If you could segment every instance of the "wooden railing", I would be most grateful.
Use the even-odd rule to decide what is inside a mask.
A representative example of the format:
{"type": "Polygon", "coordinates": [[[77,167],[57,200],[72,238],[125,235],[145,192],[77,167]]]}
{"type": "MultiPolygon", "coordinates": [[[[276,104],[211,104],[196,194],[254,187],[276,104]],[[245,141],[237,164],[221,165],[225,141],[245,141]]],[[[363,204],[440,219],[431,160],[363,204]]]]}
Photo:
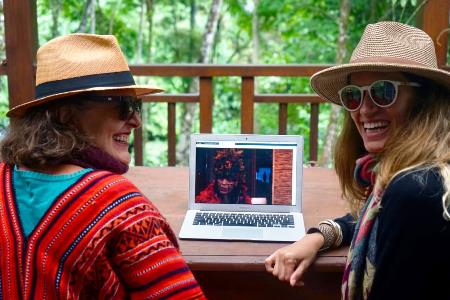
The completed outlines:
{"type": "MultiPolygon", "coordinates": [[[[150,95],[143,98],[143,102],[152,102],[167,103],[168,111],[168,130],[167,134],[168,148],[168,165],[173,167],[176,163],[176,103],[200,103],[200,133],[212,133],[212,107],[214,95],[213,90],[213,77],[220,77],[235,76],[241,78],[241,133],[253,133],[254,103],[279,103],[279,109],[278,113],[279,123],[278,134],[286,134],[288,104],[307,104],[311,106],[310,115],[309,158],[313,162],[318,160],[318,138],[319,104],[325,102],[316,95],[308,94],[255,94],[255,77],[269,76],[310,77],[312,74],[332,65],[223,65],[187,64],[163,65],[154,64],[150,65],[135,65],[129,66],[134,76],[185,77],[199,77],[199,93],[193,94],[162,94],[150,95]]],[[[135,133],[134,147],[135,151],[135,164],[139,166],[143,165],[143,140],[142,129],[137,129],[135,133]]],[[[0,76],[7,76],[7,68],[4,61],[0,66],[0,76]]],[[[450,71],[450,65],[442,65],[442,69],[450,71]]]]}
{"type": "MultiPolygon", "coordinates": [[[[212,133],[212,111],[214,95],[213,90],[213,78],[233,76],[241,78],[241,133],[253,133],[254,115],[254,103],[279,103],[279,109],[279,134],[286,134],[288,104],[307,104],[311,106],[310,120],[309,153],[310,161],[317,161],[318,151],[318,138],[319,104],[325,102],[316,95],[310,94],[255,94],[255,77],[272,76],[309,77],[316,72],[332,65],[216,65],[194,64],[184,64],[182,65],[135,65],[130,67],[133,75],[142,76],[183,77],[199,77],[199,92],[195,94],[162,94],[150,95],[143,98],[143,102],[163,102],[168,104],[168,130],[167,134],[168,146],[168,165],[173,167],[176,163],[176,103],[190,102],[199,103],[200,109],[200,133],[212,133]]],[[[143,148],[142,129],[135,130],[135,165],[143,165],[143,148]]]]}

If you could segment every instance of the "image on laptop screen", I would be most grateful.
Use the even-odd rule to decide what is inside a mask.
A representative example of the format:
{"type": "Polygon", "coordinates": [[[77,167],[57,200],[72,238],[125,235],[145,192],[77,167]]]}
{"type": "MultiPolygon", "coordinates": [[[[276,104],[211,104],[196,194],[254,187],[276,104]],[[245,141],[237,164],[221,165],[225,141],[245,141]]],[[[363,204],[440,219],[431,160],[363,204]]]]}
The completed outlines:
{"type": "Polygon", "coordinates": [[[295,153],[297,144],[278,142],[263,142],[213,141],[196,141],[195,189],[195,203],[222,204],[277,205],[295,205],[296,197],[296,177],[295,167],[297,163],[295,153]]]}

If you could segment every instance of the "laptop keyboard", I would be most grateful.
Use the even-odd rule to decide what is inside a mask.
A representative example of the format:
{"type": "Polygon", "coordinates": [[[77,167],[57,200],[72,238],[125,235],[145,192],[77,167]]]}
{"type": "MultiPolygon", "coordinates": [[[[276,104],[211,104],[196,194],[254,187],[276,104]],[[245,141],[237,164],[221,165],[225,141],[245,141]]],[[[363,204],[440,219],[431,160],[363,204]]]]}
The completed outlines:
{"type": "Polygon", "coordinates": [[[281,227],[294,228],[294,219],[292,215],[288,214],[266,214],[232,213],[210,212],[197,212],[193,221],[193,225],[222,226],[237,226],[260,227],[281,227]]]}

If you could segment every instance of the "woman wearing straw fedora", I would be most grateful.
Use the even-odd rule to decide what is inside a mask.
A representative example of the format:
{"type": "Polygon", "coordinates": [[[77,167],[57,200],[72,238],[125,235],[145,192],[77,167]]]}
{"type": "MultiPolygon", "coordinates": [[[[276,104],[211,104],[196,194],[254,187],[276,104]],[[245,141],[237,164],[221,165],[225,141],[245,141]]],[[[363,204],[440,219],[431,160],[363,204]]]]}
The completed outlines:
{"type": "Polygon", "coordinates": [[[0,221],[1,225],[0,236],[0,299],[131,299],[164,298],[184,299],[203,298],[203,293],[178,250],[177,239],[169,225],[156,208],[131,182],[121,175],[127,171],[130,160],[128,146],[130,133],[141,125],[139,96],[162,91],[156,87],[136,85],[115,37],[108,35],[72,34],[52,40],[40,48],[37,55],[36,99],[14,107],[7,114],[11,119],[11,126],[0,146],[3,161],[0,165],[0,221]]]}
{"type": "Polygon", "coordinates": [[[311,228],[302,240],[278,250],[266,259],[266,269],[276,277],[293,285],[303,285],[301,278],[320,250],[350,244],[342,285],[342,299],[450,299],[448,284],[450,280],[450,195],[450,101],[449,97],[450,73],[438,69],[433,42],[427,34],[417,28],[394,22],[381,22],[367,26],[359,43],[352,55],[350,63],[326,69],[313,75],[311,81],[312,88],[322,97],[343,107],[346,112],[342,131],[335,147],[334,160],[344,198],[348,201],[352,214],[333,220],[326,220],[319,223],[318,228],[311,228]]]}

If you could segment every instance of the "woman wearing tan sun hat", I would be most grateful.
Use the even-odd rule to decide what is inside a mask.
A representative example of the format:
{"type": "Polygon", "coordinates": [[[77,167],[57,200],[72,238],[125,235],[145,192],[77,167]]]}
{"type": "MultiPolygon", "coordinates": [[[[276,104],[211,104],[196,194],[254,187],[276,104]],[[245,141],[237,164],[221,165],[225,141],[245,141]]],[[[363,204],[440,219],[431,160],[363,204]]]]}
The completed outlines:
{"type": "Polygon", "coordinates": [[[131,158],[128,151],[130,133],[141,125],[139,96],[163,91],[157,87],[136,85],[115,37],[110,35],[72,34],[51,40],[40,48],[37,55],[36,98],[11,109],[7,115],[14,119],[0,146],[3,161],[0,165],[0,215],[2,227],[0,244],[1,254],[0,296],[4,299],[137,299],[155,298],[182,299],[204,298],[202,291],[179,252],[175,234],[154,205],[129,181],[120,174],[126,173],[131,158]]]}
{"type": "Polygon", "coordinates": [[[351,213],[343,217],[320,222],[317,228],[311,228],[303,239],[289,246],[280,249],[266,259],[266,269],[281,280],[287,281],[292,285],[303,285],[302,276],[313,261],[319,251],[351,244],[342,281],[342,299],[450,299],[450,291],[447,286],[450,278],[450,72],[438,69],[433,42],[427,34],[416,28],[396,22],[381,22],[368,25],[352,55],[350,63],[326,69],[313,75],[311,79],[311,86],[321,97],[345,108],[345,115],[343,127],[335,147],[334,160],[344,198],[348,201],[351,213]]]}

